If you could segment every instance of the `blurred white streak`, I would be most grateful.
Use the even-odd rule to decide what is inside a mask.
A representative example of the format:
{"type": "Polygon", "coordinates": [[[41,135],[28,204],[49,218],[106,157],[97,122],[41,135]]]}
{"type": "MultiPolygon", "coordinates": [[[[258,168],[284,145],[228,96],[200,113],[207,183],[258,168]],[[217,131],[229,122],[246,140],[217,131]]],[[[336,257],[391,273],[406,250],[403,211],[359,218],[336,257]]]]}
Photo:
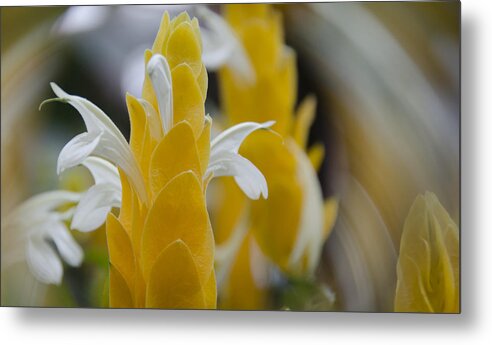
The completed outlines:
{"type": "Polygon", "coordinates": [[[333,233],[333,238],[329,243],[329,254],[336,261],[335,270],[345,309],[349,311],[392,311],[393,299],[393,292],[395,287],[396,273],[395,269],[397,256],[390,234],[377,208],[368,194],[355,178],[351,178],[341,204],[337,231],[333,233]]]}
{"type": "Polygon", "coordinates": [[[52,29],[53,33],[61,35],[72,35],[94,30],[102,26],[109,16],[111,8],[108,6],[74,6],[67,9],[67,11],[57,20],[52,29]]]}
{"type": "Polygon", "coordinates": [[[445,68],[447,75],[451,76],[451,81],[455,89],[459,89],[460,85],[460,67],[459,54],[455,53],[459,51],[459,46],[456,41],[451,40],[448,36],[441,35],[437,35],[431,38],[431,47],[433,51],[434,55],[439,61],[441,66],[445,68]]]}
{"type": "MultiPolygon", "coordinates": [[[[454,134],[458,132],[458,124],[447,119],[455,112],[455,108],[444,102],[419,68],[405,51],[400,44],[384,26],[368,11],[358,4],[344,4],[340,6],[333,7],[312,3],[310,5],[314,11],[338,29],[354,47],[368,62],[370,66],[380,72],[379,76],[387,88],[406,110],[409,116],[415,116],[417,121],[425,126],[431,137],[435,139],[435,143],[446,155],[451,149],[454,153],[458,151],[459,142],[454,138],[454,134]]],[[[346,63],[341,63],[342,71],[350,73],[346,63]]],[[[367,92],[368,88],[363,91],[367,92]]]]}

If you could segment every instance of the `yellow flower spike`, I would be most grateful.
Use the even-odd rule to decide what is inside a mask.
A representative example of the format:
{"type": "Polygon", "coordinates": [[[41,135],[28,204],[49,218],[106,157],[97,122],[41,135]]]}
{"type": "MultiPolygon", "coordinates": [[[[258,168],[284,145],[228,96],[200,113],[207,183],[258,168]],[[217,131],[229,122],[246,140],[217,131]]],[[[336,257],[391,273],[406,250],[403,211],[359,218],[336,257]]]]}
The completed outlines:
{"type": "Polygon", "coordinates": [[[181,122],[174,127],[163,139],[154,150],[150,164],[150,180],[152,193],[155,197],[170,180],[179,174],[185,171],[193,171],[197,177],[202,175],[200,164],[200,159],[198,154],[194,136],[190,125],[186,122],[181,122]]]}
{"type": "MultiPolygon", "coordinates": [[[[237,152],[243,141],[252,132],[271,127],[274,122],[257,123],[251,122],[231,127],[211,140],[211,117],[205,116],[204,105],[207,89],[207,71],[201,60],[201,40],[198,22],[184,13],[171,21],[164,15],[153,49],[145,52],[146,77],[141,100],[127,94],[127,102],[131,125],[131,136],[129,144],[120,131],[104,112],[86,99],[67,94],[54,83],[52,89],[62,102],[68,102],[78,110],[84,121],[88,131],[73,138],[63,149],[58,160],[58,172],[84,163],[95,177],[95,185],[80,199],[74,217],[87,231],[105,215],[110,264],[110,307],[215,308],[217,297],[214,263],[215,249],[213,234],[206,206],[205,191],[208,183],[213,176],[233,176],[244,194],[253,199],[268,196],[268,188],[264,176],[252,163],[237,152]],[[112,207],[121,207],[119,216],[108,215],[112,207]],[[92,222],[84,222],[84,217],[92,222]]],[[[59,264],[53,275],[59,281],[59,264]]],[[[76,265],[74,255],[67,258],[76,265]]]]}
{"type": "MultiPolygon", "coordinates": [[[[277,138],[261,132],[255,133],[246,140],[240,150],[241,154],[261,170],[267,180],[269,191],[269,200],[251,201],[249,226],[261,251],[288,275],[307,277],[312,276],[320,257],[322,247],[335,222],[339,203],[335,198],[324,202],[316,173],[324,159],[324,146],[320,143],[306,150],[309,132],[315,115],[316,101],[314,97],[309,97],[303,101],[296,112],[297,82],[296,53],[285,45],[281,15],[268,4],[230,5],[224,6],[223,14],[243,48],[254,70],[254,78],[241,77],[238,69],[226,59],[219,72],[220,92],[222,108],[230,123],[254,121],[276,120],[273,128],[282,138],[277,138]]],[[[213,228],[220,231],[216,233],[224,243],[237,224],[245,207],[242,203],[229,203],[223,199],[219,205],[213,228]]],[[[236,290],[236,297],[247,301],[249,293],[259,292],[258,288],[251,284],[252,280],[248,259],[237,258],[228,280],[224,283],[228,286],[250,286],[252,291],[236,290]]],[[[241,199],[237,188],[228,192],[238,194],[237,198],[229,196],[229,200],[241,199]]],[[[242,52],[237,48],[230,58],[242,52]]],[[[207,18],[214,18],[211,13],[207,18]]]]}
{"type": "Polygon", "coordinates": [[[254,68],[256,82],[251,84],[243,78],[238,78],[236,73],[228,68],[221,68],[220,73],[220,81],[221,99],[225,114],[229,117],[232,123],[251,121],[261,122],[274,119],[276,123],[273,129],[283,136],[290,134],[292,117],[297,91],[297,77],[295,52],[282,44],[281,23],[279,15],[268,7],[259,12],[268,14],[263,19],[259,17],[251,17],[241,11],[233,5],[226,5],[225,13],[233,12],[235,17],[244,16],[240,26],[236,28],[236,33],[245,49],[249,59],[254,68]]]}
{"type": "Polygon", "coordinates": [[[398,278],[395,299],[395,312],[426,312],[455,313],[459,312],[459,232],[456,225],[442,206],[434,194],[426,191],[425,195],[419,195],[414,202],[405,221],[400,246],[400,252],[397,267],[397,274],[398,278]]]}
{"type": "Polygon", "coordinates": [[[148,214],[143,231],[141,249],[144,278],[148,281],[151,269],[157,257],[166,246],[179,239],[183,240],[189,248],[196,263],[200,282],[203,283],[207,281],[213,268],[213,259],[214,243],[201,184],[194,172],[188,171],[177,176],[164,187],[156,198],[148,214]]]}

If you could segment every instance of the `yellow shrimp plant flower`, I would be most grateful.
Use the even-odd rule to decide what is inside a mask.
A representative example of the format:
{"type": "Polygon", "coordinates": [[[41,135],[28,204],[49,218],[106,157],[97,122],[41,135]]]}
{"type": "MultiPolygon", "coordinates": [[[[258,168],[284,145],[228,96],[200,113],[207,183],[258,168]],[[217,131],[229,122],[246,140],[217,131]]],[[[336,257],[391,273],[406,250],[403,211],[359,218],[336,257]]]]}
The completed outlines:
{"type": "Polygon", "coordinates": [[[289,275],[311,277],[319,261],[322,247],[332,228],[336,218],[338,203],[334,198],[324,202],[316,172],[324,158],[324,148],[320,142],[307,149],[307,139],[315,114],[316,102],[314,97],[307,97],[295,111],[297,93],[296,56],[294,51],[284,44],[284,36],[281,15],[268,4],[232,4],[224,6],[225,21],[203,7],[200,11],[208,26],[207,41],[215,42],[214,47],[222,47],[222,54],[209,54],[205,60],[212,66],[219,69],[219,76],[222,107],[228,121],[233,124],[245,121],[265,121],[270,118],[276,121],[273,128],[278,134],[257,132],[247,139],[241,149],[241,153],[259,167],[267,179],[269,188],[269,198],[248,203],[231,181],[224,182],[224,197],[216,218],[215,230],[217,243],[227,247],[235,241],[240,247],[235,268],[229,268],[231,277],[227,294],[234,297],[227,300],[244,300],[244,304],[228,306],[243,308],[261,308],[261,292],[255,297],[250,287],[254,287],[257,274],[250,259],[252,248],[257,244],[263,254],[289,275]],[[247,221],[250,232],[243,232],[243,243],[233,240],[238,228],[243,229],[244,212],[251,212],[247,221]],[[234,269],[251,274],[235,275],[234,269]]]}
{"type": "Polygon", "coordinates": [[[397,267],[397,284],[394,311],[401,312],[459,313],[459,232],[457,226],[440,203],[435,194],[426,191],[425,195],[419,195],[414,202],[405,221],[400,246],[400,252],[397,267]]]}
{"type": "Polygon", "coordinates": [[[127,94],[127,104],[131,126],[130,143],[127,142],[119,130],[101,110],[85,99],[67,94],[53,83],[52,87],[59,100],[70,103],[82,116],[88,131],[75,137],[62,149],[58,161],[58,173],[81,163],[87,156],[97,156],[118,167],[121,180],[121,203],[118,217],[109,212],[107,205],[113,205],[115,190],[109,186],[98,193],[93,193],[92,211],[84,208],[87,218],[93,212],[107,215],[106,226],[110,264],[109,307],[192,309],[211,309],[216,307],[216,281],[214,267],[214,238],[206,206],[205,193],[209,180],[215,176],[232,176],[239,187],[251,199],[268,198],[268,189],[264,176],[251,162],[238,153],[241,143],[253,131],[272,126],[273,122],[258,123],[252,122],[242,123],[228,129],[211,140],[211,117],[205,115],[204,105],[208,82],[206,69],[201,59],[202,45],[198,20],[184,12],[172,20],[165,12],[152,49],[145,52],[146,75],[141,99],[127,94]]]}

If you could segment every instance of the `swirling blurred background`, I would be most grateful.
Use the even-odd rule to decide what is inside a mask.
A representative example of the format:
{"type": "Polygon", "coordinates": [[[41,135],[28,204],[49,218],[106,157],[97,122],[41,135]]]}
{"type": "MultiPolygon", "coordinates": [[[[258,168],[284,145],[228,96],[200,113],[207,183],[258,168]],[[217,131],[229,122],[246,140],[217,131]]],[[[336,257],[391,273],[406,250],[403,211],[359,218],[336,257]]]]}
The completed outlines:
{"type": "MultiPolygon", "coordinates": [[[[298,54],[299,100],[310,93],[316,95],[318,102],[316,118],[310,134],[310,142],[324,141],[327,154],[319,175],[325,194],[339,197],[340,209],[334,231],[325,245],[318,275],[335,297],[335,310],[362,311],[392,311],[396,280],[396,262],[403,223],[415,196],[428,190],[436,194],[455,222],[459,224],[460,200],[460,6],[458,2],[424,2],[324,3],[275,5],[283,13],[287,42],[298,54]]],[[[55,81],[70,93],[84,96],[102,108],[128,137],[129,125],[124,98],[126,91],[139,96],[144,73],[143,51],[152,44],[162,13],[167,9],[172,15],[184,10],[195,11],[191,5],[153,6],[14,7],[1,9],[1,219],[21,201],[38,192],[63,187],[78,190],[90,184],[90,178],[82,169],[58,178],[55,171],[57,154],[66,142],[83,128],[83,123],[72,108],[55,104],[38,111],[39,103],[50,96],[49,81],[55,81]]],[[[94,234],[79,236],[79,242],[87,244],[86,259],[82,267],[66,271],[63,286],[47,288],[36,283],[22,266],[2,274],[2,304],[21,305],[103,306],[101,292],[106,282],[107,261],[103,229],[94,234]]],[[[213,116],[219,112],[217,77],[211,72],[206,110],[213,116]]]]}

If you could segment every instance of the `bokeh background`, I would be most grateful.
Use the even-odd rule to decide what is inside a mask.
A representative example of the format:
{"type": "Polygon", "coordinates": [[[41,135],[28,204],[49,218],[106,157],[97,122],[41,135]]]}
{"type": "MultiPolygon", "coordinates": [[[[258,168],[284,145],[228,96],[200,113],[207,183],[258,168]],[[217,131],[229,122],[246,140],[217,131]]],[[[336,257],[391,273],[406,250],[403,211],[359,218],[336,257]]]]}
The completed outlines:
{"type": "MultiPolygon", "coordinates": [[[[319,175],[325,195],[338,195],[340,202],[340,210],[334,231],[324,247],[319,277],[336,295],[334,309],[352,311],[392,311],[396,281],[396,262],[403,223],[415,196],[428,190],[436,194],[455,222],[459,225],[460,199],[460,6],[458,2],[434,2],[331,3],[275,5],[283,12],[287,44],[296,50],[298,58],[299,100],[308,94],[315,94],[318,100],[316,119],[311,131],[310,142],[323,141],[328,152],[319,175]]],[[[62,104],[51,104],[39,111],[38,107],[42,100],[52,97],[48,82],[55,81],[70,93],[86,97],[104,110],[128,138],[129,124],[124,97],[126,91],[139,96],[144,73],[143,50],[151,46],[163,12],[167,10],[173,15],[186,9],[193,14],[193,6],[185,5],[154,6],[15,7],[1,8],[1,219],[20,202],[37,193],[61,187],[80,190],[92,182],[83,169],[75,170],[59,179],[55,171],[57,155],[65,143],[83,129],[83,122],[73,109],[62,104]]],[[[78,235],[77,240],[89,250],[81,268],[65,269],[64,282],[60,287],[47,287],[34,282],[24,266],[2,273],[2,304],[27,305],[104,306],[107,263],[103,229],[93,234],[78,235]]],[[[217,81],[211,72],[206,110],[213,116],[219,113],[217,81]]]]}

